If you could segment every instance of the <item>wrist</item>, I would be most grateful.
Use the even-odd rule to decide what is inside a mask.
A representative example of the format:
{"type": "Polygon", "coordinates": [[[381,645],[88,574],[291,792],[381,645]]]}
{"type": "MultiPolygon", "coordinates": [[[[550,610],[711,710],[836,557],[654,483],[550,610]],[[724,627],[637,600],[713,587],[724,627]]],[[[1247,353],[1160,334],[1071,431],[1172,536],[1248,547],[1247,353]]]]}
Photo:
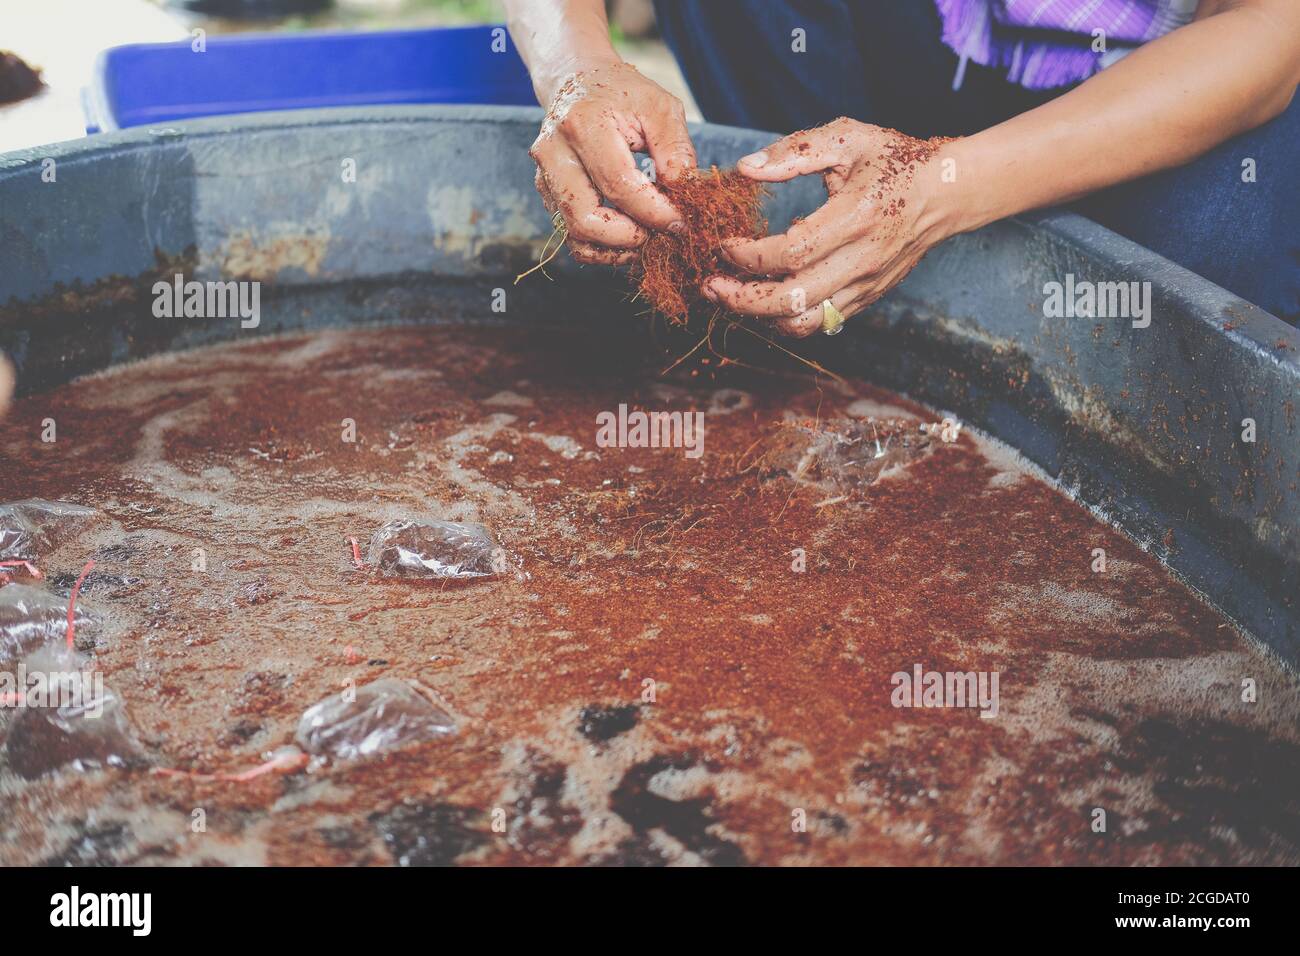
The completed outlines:
{"type": "Polygon", "coordinates": [[[622,64],[622,60],[611,47],[607,50],[597,50],[568,54],[538,67],[532,73],[532,81],[539,104],[547,109],[566,80],[577,73],[622,64]]]}
{"type": "Polygon", "coordinates": [[[985,132],[956,140],[943,146],[933,160],[939,180],[937,191],[942,200],[938,226],[940,239],[975,230],[1021,210],[1007,203],[1002,191],[997,189],[989,173],[994,164],[992,156],[993,145],[985,132]]]}

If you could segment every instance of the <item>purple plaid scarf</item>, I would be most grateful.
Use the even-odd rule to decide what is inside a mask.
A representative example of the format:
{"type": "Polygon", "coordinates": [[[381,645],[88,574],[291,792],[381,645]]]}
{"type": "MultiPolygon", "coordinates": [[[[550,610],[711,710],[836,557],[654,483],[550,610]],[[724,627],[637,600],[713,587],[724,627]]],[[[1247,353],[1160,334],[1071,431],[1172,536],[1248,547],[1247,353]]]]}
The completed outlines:
{"type": "Polygon", "coordinates": [[[968,60],[987,66],[1006,69],[1008,80],[1032,89],[1048,89],[1082,81],[1143,44],[1191,21],[1199,0],[935,0],[943,23],[943,41],[961,57],[953,88],[960,87],[968,60]],[[1104,31],[1105,51],[1093,51],[1095,30],[1104,31]]]}

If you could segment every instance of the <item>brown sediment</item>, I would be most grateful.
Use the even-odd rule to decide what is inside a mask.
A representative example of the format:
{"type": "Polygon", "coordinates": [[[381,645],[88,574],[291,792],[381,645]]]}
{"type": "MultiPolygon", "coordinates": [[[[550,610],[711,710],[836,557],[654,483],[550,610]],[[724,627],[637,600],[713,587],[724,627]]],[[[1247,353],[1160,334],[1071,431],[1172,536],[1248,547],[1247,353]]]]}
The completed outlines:
{"type": "Polygon", "coordinates": [[[936,136],[926,139],[920,139],[895,131],[890,131],[892,135],[884,151],[885,168],[893,175],[914,171],[917,164],[927,162],[945,145],[956,141],[957,137],[936,136]]]}
{"type": "Polygon", "coordinates": [[[95,559],[76,604],[105,618],[95,658],[157,763],[201,778],[120,769],[15,780],[0,761],[0,861],[31,862],[514,863],[1292,863],[1300,862],[1300,685],[1144,552],[967,428],[954,443],[933,437],[893,468],[837,483],[825,457],[791,478],[792,434],[860,444],[863,430],[836,423],[880,421],[885,437],[907,435],[935,413],[862,382],[823,387],[729,370],[712,382],[627,369],[580,332],[442,328],[350,330],[253,341],[158,358],[23,400],[0,427],[0,487],[97,507],[107,520],[41,558],[52,587],[95,559]],[[373,759],[227,783],[292,740],[301,713],[346,682],[381,678],[416,679],[450,703],[458,733],[373,759]],[[407,513],[486,523],[521,565],[522,575],[441,589],[358,572],[348,540],[407,513]],[[598,448],[596,415],[624,404],[644,410],[707,410],[705,455],[690,460],[680,448],[598,448]],[[970,708],[898,709],[891,699],[893,674],[924,669],[999,673],[1002,709],[993,720],[970,708]],[[59,442],[41,444],[39,422],[58,419],[59,442]],[[208,833],[193,834],[189,813],[207,807],[208,833]],[[1091,831],[1095,806],[1108,810],[1108,834],[1091,831]],[[1259,685],[1258,703],[1242,702],[1243,677],[1259,685]],[[340,441],[342,419],[356,420],[356,443],[340,441]],[[791,829],[793,811],[805,811],[807,831],[791,829]],[[192,570],[194,549],[205,550],[206,571],[192,570]]]}
{"type": "Polygon", "coordinates": [[[892,195],[898,190],[909,186],[919,166],[930,161],[943,146],[956,140],[955,138],[938,136],[923,140],[895,131],[889,131],[890,135],[876,162],[880,175],[875,199],[881,203],[881,215],[890,218],[899,217],[906,204],[906,199],[892,195]]]}
{"type": "Polygon", "coordinates": [[[45,86],[41,78],[41,70],[30,66],[15,54],[0,49],[0,104],[16,102],[33,96],[45,86]]]}
{"type": "Polygon", "coordinates": [[[674,181],[660,181],[657,185],[683,217],[684,227],[679,231],[653,232],[642,248],[637,273],[640,294],[658,314],[684,324],[695,307],[717,310],[703,295],[700,286],[707,277],[717,273],[736,275],[739,271],[722,254],[722,240],[739,237],[756,239],[766,233],[766,223],[761,214],[764,187],[733,170],[721,171],[715,166],[708,170],[689,170],[674,181]]]}
{"type": "Polygon", "coordinates": [[[87,283],[77,280],[67,284],[56,283],[52,294],[35,303],[13,300],[0,304],[0,326],[16,326],[34,321],[53,321],[81,314],[107,306],[140,301],[150,297],[153,285],[160,279],[170,279],[177,273],[190,273],[197,263],[197,250],[191,246],[179,254],[173,255],[154,248],[154,267],[136,276],[113,275],[87,283]]]}

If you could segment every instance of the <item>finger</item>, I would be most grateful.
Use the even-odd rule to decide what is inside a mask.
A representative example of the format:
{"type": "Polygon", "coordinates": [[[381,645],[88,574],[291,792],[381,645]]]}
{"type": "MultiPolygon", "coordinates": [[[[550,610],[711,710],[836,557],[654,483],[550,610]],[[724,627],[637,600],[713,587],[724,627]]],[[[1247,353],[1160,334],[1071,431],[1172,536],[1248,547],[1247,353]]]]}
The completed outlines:
{"type": "Polygon", "coordinates": [[[644,131],[647,148],[654,162],[657,177],[670,182],[678,178],[684,171],[695,168],[697,164],[696,154],[687,129],[684,108],[679,100],[673,99],[664,103],[663,108],[642,116],[641,122],[644,131]]]}
{"type": "Polygon", "coordinates": [[[836,251],[814,266],[779,281],[745,282],[730,276],[716,275],[709,277],[702,286],[703,294],[738,314],[783,318],[796,316],[862,277],[864,250],[856,246],[846,246],[836,251]]]}
{"type": "Polygon", "coordinates": [[[588,130],[579,138],[569,136],[569,140],[596,188],[610,203],[644,226],[660,230],[671,228],[682,222],[682,218],[648,177],[637,166],[631,151],[622,135],[611,126],[603,125],[598,128],[588,130]]]}
{"type": "Polygon", "coordinates": [[[611,266],[625,265],[635,261],[638,255],[637,251],[610,248],[570,238],[567,243],[570,254],[574,260],[584,264],[611,266]]]}
{"type": "Polygon", "coordinates": [[[539,188],[550,211],[560,210],[569,236],[584,242],[619,248],[634,248],[645,241],[647,232],[631,219],[617,210],[601,204],[601,198],[575,152],[563,141],[552,138],[534,147],[533,156],[538,164],[540,180],[539,188]]]}
{"type": "Polygon", "coordinates": [[[835,195],[805,219],[793,225],[784,233],[757,239],[737,238],[723,241],[722,248],[724,254],[731,262],[751,273],[762,275],[784,275],[798,272],[818,262],[836,250],[863,238],[874,219],[876,204],[868,191],[851,193],[842,192],[835,195]]]}
{"type": "Polygon", "coordinates": [[[882,298],[905,279],[919,262],[921,257],[915,256],[907,256],[893,261],[886,269],[868,277],[862,279],[848,288],[855,294],[845,307],[840,309],[841,313],[846,319],[863,312],[882,298]]]}
{"type": "Polygon", "coordinates": [[[797,282],[792,279],[778,282],[743,282],[732,277],[718,275],[707,280],[702,289],[706,297],[738,315],[749,315],[770,318],[784,318],[798,315],[806,309],[808,302],[818,301],[834,292],[835,288],[828,280],[809,289],[806,276],[797,282]]]}
{"type": "Polygon", "coordinates": [[[556,210],[556,205],[553,196],[547,183],[546,178],[541,166],[537,165],[535,173],[534,184],[543,201],[544,205],[548,212],[553,214],[556,210]]]}
{"type": "MultiPolygon", "coordinates": [[[[894,262],[883,274],[871,276],[852,283],[829,299],[840,313],[847,320],[867,309],[905,278],[917,262],[910,258],[894,262]]],[[[821,328],[825,320],[825,314],[821,301],[816,306],[796,317],[777,320],[772,326],[777,330],[796,337],[805,337],[821,328]]]]}
{"type": "Polygon", "coordinates": [[[737,170],[749,178],[768,182],[788,180],[803,175],[807,175],[850,164],[852,160],[853,147],[858,138],[857,124],[849,120],[841,119],[816,129],[797,132],[779,140],[759,152],[742,157],[737,164],[737,170]]]}
{"type": "MultiPolygon", "coordinates": [[[[803,338],[823,329],[826,318],[823,302],[827,300],[821,300],[816,305],[797,316],[779,319],[773,323],[773,329],[786,335],[797,338],[803,338]]],[[[859,305],[858,301],[868,283],[858,283],[841,290],[829,298],[833,306],[847,319],[865,306],[859,305]]]]}

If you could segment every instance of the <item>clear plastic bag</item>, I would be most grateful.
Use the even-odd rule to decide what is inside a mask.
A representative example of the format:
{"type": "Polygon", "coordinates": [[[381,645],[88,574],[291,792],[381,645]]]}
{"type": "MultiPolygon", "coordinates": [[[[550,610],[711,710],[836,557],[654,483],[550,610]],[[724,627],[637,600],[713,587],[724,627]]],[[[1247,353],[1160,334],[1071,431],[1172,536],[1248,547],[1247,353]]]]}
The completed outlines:
{"type": "Polygon", "coordinates": [[[933,443],[917,421],[906,419],[840,419],[811,424],[782,423],[767,437],[762,448],[760,460],[763,467],[781,472],[796,480],[844,492],[870,485],[890,469],[905,466],[929,453],[933,443]]]}
{"type": "Polygon", "coordinates": [[[5,701],[12,716],[5,735],[4,756],[8,768],[25,779],[35,779],[65,767],[80,771],[104,767],[135,767],[148,762],[129,725],[122,699],[104,686],[102,675],[92,671],[86,658],[58,646],[45,648],[27,656],[14,673],[16,688],[6,688],[25,695],[26,703],[19,707],[14,700],[5,701]]]}
{"type": "Polygon", "coordinates": [[[507,555],[488,529],[479,524],[441,521],[418,522],[410,520],[396,520],[388,523],[375,532],[369,546],[368,563],[386,574],[437,578],[468,579],[501,575],[508,571],[507,555]]]}
{"type": "Polygon", "coordinates": [[[77,536],[98,518],[99,513],[94,509],[67,502],[28,499],[0,505],[0,561],[21,559],[38,561],[63,542],[77,536]]]}
{"type": "Polygon", "coordinates": [[[425,697],[408,681],[392,678],[383,678],[356,689],[354,699],[346,693],[334,694],[309,708],[301,718],[296,737],[297,743],[308,753],[345,760],[367,757],[453,733],[457,730],[452,716],[425,697]]]}
{"type": "MultiPolygon", "coordinates": [[[[0,664],[16,661],[25,655],[51,643],[66,641],[68,600],[42,588],[26,584],[10,583],[0,588],[0,664]]],[[[98,616],[87,609],[78,600],[74,617],[74,630],[78,644],[84,636],[92,642],[97,637],[101,622],[98,616]]]]}

